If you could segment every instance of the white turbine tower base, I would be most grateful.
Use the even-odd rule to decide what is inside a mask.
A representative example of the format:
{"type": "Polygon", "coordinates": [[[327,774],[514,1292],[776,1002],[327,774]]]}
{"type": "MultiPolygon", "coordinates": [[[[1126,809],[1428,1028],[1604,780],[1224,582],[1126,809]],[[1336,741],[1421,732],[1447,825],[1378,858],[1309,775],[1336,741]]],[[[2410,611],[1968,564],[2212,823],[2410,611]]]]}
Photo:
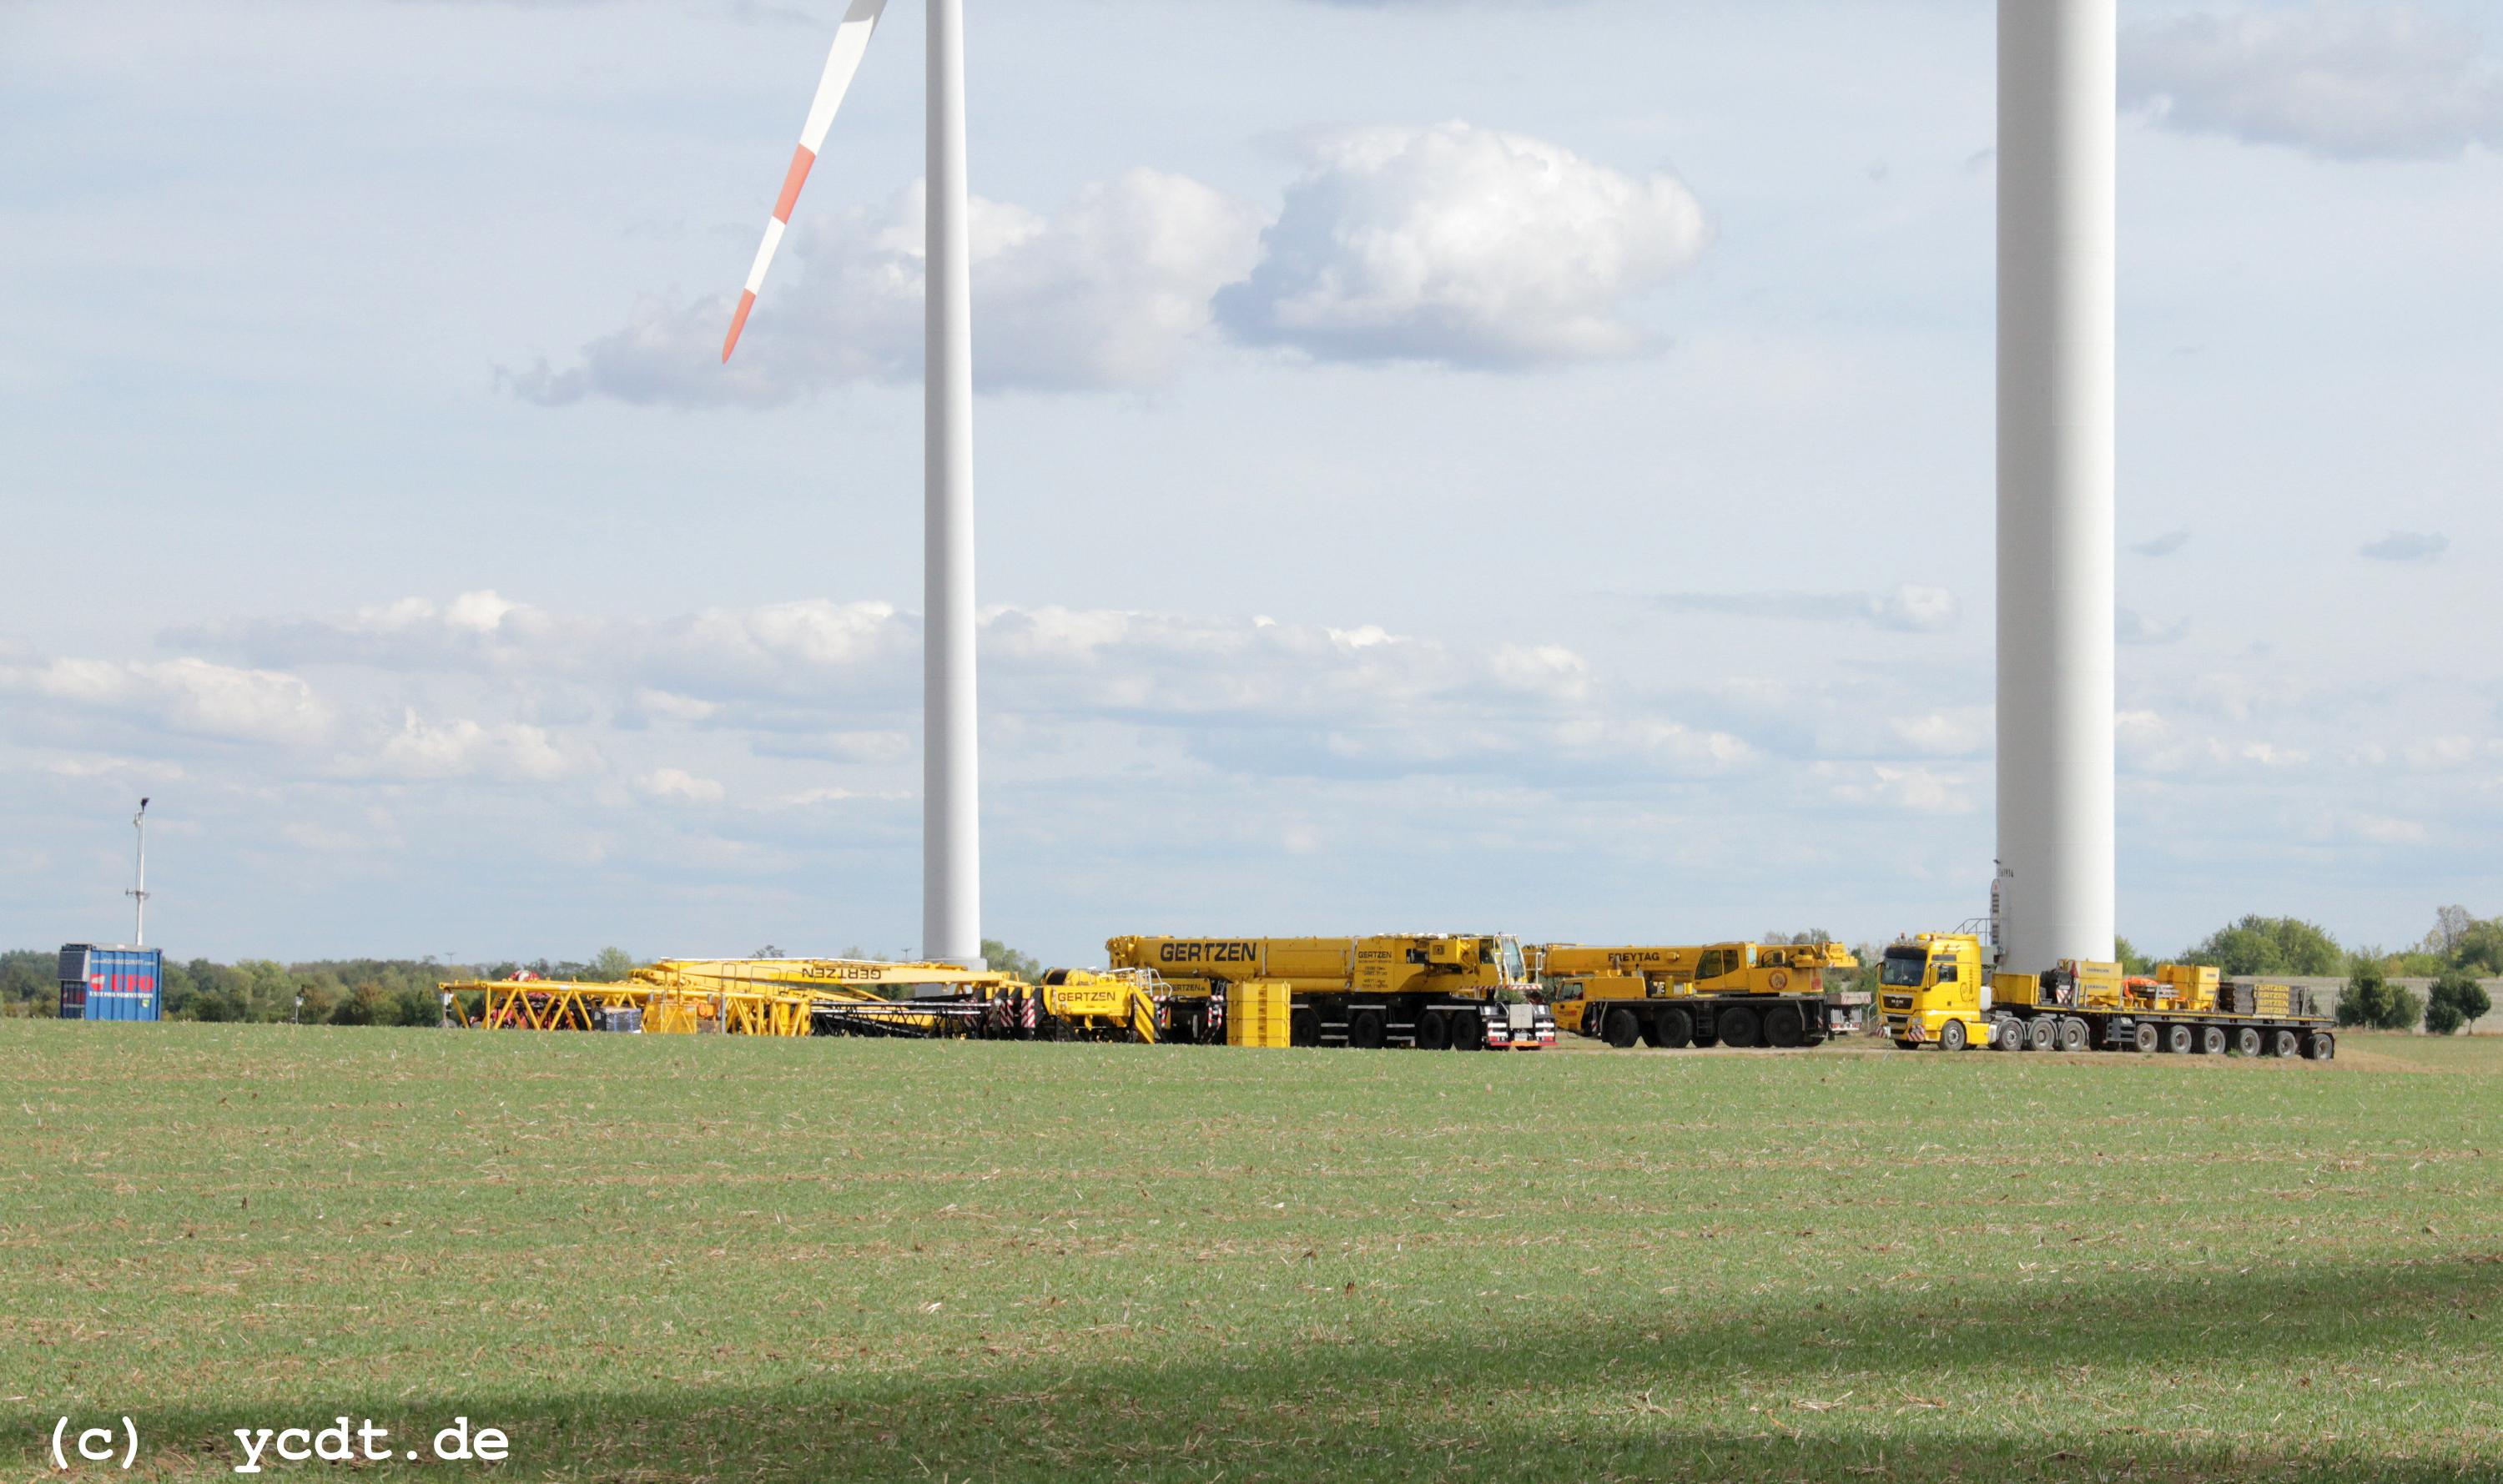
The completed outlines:
{"type": "MultiPolygon", "coordinates": [[[[981,962],[973,479],[970,253],[962,0],[928,0],[928,74],[925,423],[925,566],[924,954],[928,960],[978,966],[981,962]]],[[[725,363],[736,349],[800,193],[886,6],[886,0],[851,0],[723,347],[725,363]]]]}
{"type": "Polygon", "coordinates": [[[2115,947],[2114,680],[2117,74],[2117,0],[2000,0],[1998,606],[1998,821],[2001,874],[1994,894],[2003,965],[2031,973],[2069,959],[2109,961],[2115,947]]]}

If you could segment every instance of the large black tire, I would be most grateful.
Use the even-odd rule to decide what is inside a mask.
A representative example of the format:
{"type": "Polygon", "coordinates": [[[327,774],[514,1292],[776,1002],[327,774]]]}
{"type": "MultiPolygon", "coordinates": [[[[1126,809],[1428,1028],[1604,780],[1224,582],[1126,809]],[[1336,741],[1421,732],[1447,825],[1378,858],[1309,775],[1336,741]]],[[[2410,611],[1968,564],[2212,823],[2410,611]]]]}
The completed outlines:
{"type": "Polygon", "coordinates": [[[2301,1053],[2302,1039],[2299,1033],[2293,1030],[2280,1029],[2274,1033],[2274,1055],[2280,1059],[2293,1059],[2301,1053]]]}
{"type": "Polygon", "coordinates": [[[2090,1038],[2087,1028],[2082,1021],[2072,1018],[2061,1021],[2058,1029],[2058,1045],[2060,1050],[2071,1053],[2084,1052],[2089,1048],[2090,1038]]]}
{"type": "Polygon", "coordinates": [[[2054,1021],[2046,1016],[2030,1021],[2028,1028],[2029,1049],[2036,1051],[2049,1051],[2057,1045],[2057,1027],[2054,1021]]]}
{"type": "Polygon", "coordinates": [[[1951,1020],[1940,1029],[1939,1043],[1942,1050],[1951,1053],[1963,1052],[1968,1044],[1968,1033],[1965,1023],[1961,1020],[1951,1020]]]}
{"type": "Polygon", "coordinates": [[[1451,1043],[1451,1026],[1444,1013],[1433,1011],[1421,1016],[1416,1032],[1416,1047],[1421,1050],[1434,1051],[1448,1049],[1451,1043]]]}
{"type": "Polygon", "coordinates": [[[1719,1039],[1723,1045],[1733,1048],[1750,1048],[1758,1046],[1760,1023],[1755,1011],[1741,1007],[1723,1011],[1716,1017],[1719,1039]]]}
{"type": "Polygon", "coordinates": [[[1348,1046],[1358,1049],[1380,1049],[1386,1042],[1386,1022],[1382,1011],[1367,1008],[1355,1011],[1350,1019],[1348,1032],[1348,1046]]]}
{"type": "Polygon", "coordinates": [[[1455,1051],[1477,1051],[1485,1049],[1486,1028],[1483,1017],[1474,1011],[1460,1010],[1451,1013],[1449,1021],[1450,1046],[1455,1051]]]}
{"type": "Polygon", "coordinates": [[[2227,1033],[2222,1027],[2209,1026],[2201,1029],[2199,1054],[2221,1057],[2226,1054],[2228,1043],[2227,1033]]]}
{"type": "Polygon", "coordinates": [[[2242,1028],[2236,1032],[2235,1047],[2238,1054],[2246,1058],[2259,1058],[2263,1052],[2263,1033],[2255,1028],[2242,1028]]]}
{"type": "Polygon", "coordinates": [[[1996,1023],[1991,1049],[2006,1052],[2018,1052],[2025,1049],[2027,1037],[2026,1027],[2021,1020],[2011,1016],[2003,1018],[1996,1023]]]}
{"type": "Polygon", "coordinates": [[[1604,1038],[1611,1047],[1621,1050],[1632,1048],[1641,1036],[1639,1024],[1632,1012],[1623,1007],[1609,1011],[1604,1023],[1604,1038]]]}
{"type": "Polygon", "coordinates": [[[1674,1050],[1689,1047],[1694,1040],[1694,1022],[1691,1013],[1682,1007],[1671,1006],[1659,1012],[1652,1023],[1653,1044],[1663,1049],[1674,1050]]]}
{"type": "Polygon", "coordinates": [[[2158,1050],[2161,1039],[2158,1028],[2150,1023],[2140,1023],[2134,1027],[2132,1043],[2139,1054],[2152,1054],[2158,1050]]]}
{"type": "Polygon", "coordinates": [[[2335,1036],[2329,1031],[2314,1031],[2307,1039],[2304,1053],[2312,1060],[2324,1062],[2335,1059],[2335,1036]]]}
{"type": "Polygon", "coordinates": [[[1770,1046],[1781,1049],[1797,1049],[1806,1038],[1804,1020],[1798,1006],[1781,1004],[1766,1012],[1763,1021],[1765,1038],[1770,1046]]]}

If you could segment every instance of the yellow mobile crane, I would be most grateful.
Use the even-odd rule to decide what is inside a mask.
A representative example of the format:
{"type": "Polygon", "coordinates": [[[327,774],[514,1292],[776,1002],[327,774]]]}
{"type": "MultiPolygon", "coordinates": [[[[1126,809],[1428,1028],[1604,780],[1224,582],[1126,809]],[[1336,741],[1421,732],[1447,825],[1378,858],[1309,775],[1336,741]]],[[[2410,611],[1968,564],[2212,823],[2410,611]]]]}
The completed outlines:
{"type": "Polygon", "coordinates": [[[1899,1048],[1913,1049],[1933,1044],[1951,1052],[1978,1046],[2002,1050],[2105,1050],[2191,1055],[2335,1059],[2336,1033],[2308,990],[2280,984],[2224,979],[2215,967],[2166,963],[2150,976],[2130,976],[2116,963],[2070,961],[2039,973],[1998,971],[1995,954],[1977,932],[1920,933],[1887,948],[1878,991],[1883,1028],[1899,1048]]]}
{"type": "Polygon", "coordinates": [[[1869,996],[1847,984],[1828,981],[1829,972],[1854,970],[1860,961],[1840,943],[1781,945],[1736,942],[1703,946],[1610,947],[1558,944],[1539,947],[1534,959],[1562,1029],[1602,1039],[1623,1050],[1641,1040],[1662,1048],[1721,1044],[1735,1048],[1814,1046],[1856,1024],[1869,996]]]}
{"type": "Polygon", "coordinates": [[[1172,987],[1172,1030],[1180,1040],[1222,1039],[1229,1003],[1255,990],[1287,994],[1286,1029],[1291,1045],[1442,1049],[1533,1049],[1554,1045],[1557,1023],[1537,997],[1518,940],[1508,935],[1406,934],[1358,937],[1246,938],[1115,937],[1106,947],[1115,969],[1150,970],[1172,987]]]}

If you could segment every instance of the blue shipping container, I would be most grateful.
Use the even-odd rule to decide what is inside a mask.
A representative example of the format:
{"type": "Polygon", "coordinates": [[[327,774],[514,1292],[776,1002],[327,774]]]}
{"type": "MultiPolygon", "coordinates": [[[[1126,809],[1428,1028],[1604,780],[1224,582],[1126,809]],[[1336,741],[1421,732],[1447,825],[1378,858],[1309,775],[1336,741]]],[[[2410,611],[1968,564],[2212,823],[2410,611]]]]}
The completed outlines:
{"type": "Polygon", "coordinates": [[[75,944],[62,947],[59,960],[60,1018],[67,1020],[113,1021],[156,1021],[162,1018],[161,949],[75,944]]]}

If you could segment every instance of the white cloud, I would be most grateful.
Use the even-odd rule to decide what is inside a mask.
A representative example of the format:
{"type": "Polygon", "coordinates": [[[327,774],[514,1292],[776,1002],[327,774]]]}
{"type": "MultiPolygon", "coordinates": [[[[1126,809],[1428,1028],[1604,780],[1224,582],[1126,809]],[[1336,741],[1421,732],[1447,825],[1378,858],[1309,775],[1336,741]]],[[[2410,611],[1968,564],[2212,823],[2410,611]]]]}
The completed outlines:
{"type": "MultiPolygon", "coordinates": [[[[641,775],[634,780],[634,790],[647,798],[666,803],[704,806],[717,805],[727,797],[727,789],[719,781],[696,776],[678,767],[665,767],[641,775]]],[[[816,791],[821,794],[830,791],[816,791]]]]}
{"type": "Polygon", "coordinates": [[[2292,148],[2331,159],[2435,158],[2503,142],[2503,76],[2486,59],[2475,28],[2433,17],[2420,5],[2318,0],[2308,7],[2244,9],[2232,15],[2196,15],[2126,30],[2123,40],[2122,101],[2144,109],[2164,128],[2292,148]]]}
{"type": "Polygon", "coordinates": [[[1248,280],[1218,295],[1218,312],[1231,331],[1248,342],[1290,348],[1326,360],[1428,362],[1503,369],[1630,355],[1655,348],[1659,337],[1632,317],[1629,301],[1670,281],[1697,259],[1708,237],[1702,208],[1683,183],[1665,174],[1630,177],[1541,140],[1453,122],[1429,128],[1378,126],[1318,139],[1310,147],[1310,168],[1286,192],[1284,212],[1263,239],[1263,258],[1248,280]]]}
{"type": "Polygon", "coordinates": [[[2439,558],[2449,551],[2451,543],[2448,537],[2439,533],[2394,531],[2360,548],[2360,555],[2372,559],[2395,562],[2430,562],[2439,558]]]}
{"type": "Polygon", "coordinates": [[[1727,614],[1750,618],[1852,624],[1900,632],[1936,632],[1951,627],[1961,612],[1958,600],[1949,590],[1915,585],[1901,585],[1889,590],[1874,592],[1776,591],[1658,594],[1652,601],[1670,611],[1727,614]]]}
{"type": "Polygon", "coordinates": [[[1964,815],[1975,812],[1978,806],[1973,786],[1965,776],[1917,765],[1827,762],[1814,765],[1809,774],[1834,800],[1853,805],[1927,815],[1964,815]]]}
{"type": "Polygon", "coordinates": [[[428,723],[411,708],[404,712],[400,725],[363,755],[342,759],[339,770],[351,776],[366,775],[414,780],[483,778],[500,781],[550,782],[567,775],[572,766],[544,727],[517,723],[488,725],[466,718],[439,724],[428,723]]]}
{"type": "MultiPolygon", "coordinates": [[[[1263,222],[1256,209],[1194,181],[1136,168],[1111,183],[1089,186],[1056,215],[977,198],[970,218],[980,385],[990,389],[1148,388],[1168,380],[1184,349],[1210,327],[1212,295],[1251,270],[1263,222]]],[[[924,353],[925,197],[917,185],[880,212],[855,211],[815,225],[804,215],[784,248],[734,361],[724,366],[719,354],[735,295],[711,295],[689,304],[646,304],[627,326],[585,347],[579,364],[560,371],[543,363],[510,379],[525,399],[555,406],[595,394],[639,404],[765,406],[854,383],[916,382],[924,353]]]]}
{"type": "Polygon", "coordinates": [[[2122,644],[2139,645],[2158,645],[2175,643],[2187,636],[2191,621],[2186,617],[2161,622],[2125,606],[2115,609],[2116,639],[2122,644]]]}
{"type": "Polygon", "coordinates": [[[15,691],[74,711],[107,715],[145,728],[232,739],[309,744],[326,737],[335,718],[302,678],[270,670],[234,668],[189,658],[162,661],[129,661],[59,658],[42,665],[0,665],[0,691],[15,691]]]}

